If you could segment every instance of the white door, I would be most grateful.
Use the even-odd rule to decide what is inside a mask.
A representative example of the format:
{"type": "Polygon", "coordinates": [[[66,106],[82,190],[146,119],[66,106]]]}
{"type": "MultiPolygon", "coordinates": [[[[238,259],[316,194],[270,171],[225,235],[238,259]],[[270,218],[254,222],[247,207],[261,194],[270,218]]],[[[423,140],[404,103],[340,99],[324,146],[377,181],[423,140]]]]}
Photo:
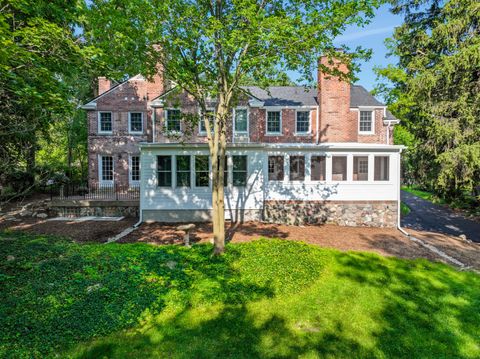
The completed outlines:
{"type": "Polygon", "coordinates": [[[100,186],[103,187],[113,187],[114,183],[114,168],[113,157],[111,156],[100,156],[99,161],[99,178],[100,186]]]}

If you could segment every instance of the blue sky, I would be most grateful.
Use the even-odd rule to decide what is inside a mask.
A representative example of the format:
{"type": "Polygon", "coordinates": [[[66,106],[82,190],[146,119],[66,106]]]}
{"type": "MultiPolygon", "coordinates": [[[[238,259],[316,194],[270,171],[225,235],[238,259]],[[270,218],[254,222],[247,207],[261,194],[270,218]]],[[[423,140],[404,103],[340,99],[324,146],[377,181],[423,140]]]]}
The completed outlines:
{"type": "MultiPolygon", "coordinates": [[[[402,23],[402,15],[393,15],[389,10],[389,5],[384,5],[377,10],[377,14],[372,20],[370,24],[362,28],[352,26],[347,29],[344,34],[335,40],[335,45],[339,45],[344,44],[353,49],[358,46],[372,50],[372,55],[369,61],[360,63],[360,72],[356,74],[359,79],[357,83],[363,86],[369,91],[374,88],[376,80],[376,76],[373,69],[376,65],[382,67],[396,62],[396,58],[392,57],[386,57],[387,51],[384,42],[385,39],[392,36],[394,28],[402,23]]],[[[295,81],[295,75],[293,72],[290,77],[295,81]]]]}

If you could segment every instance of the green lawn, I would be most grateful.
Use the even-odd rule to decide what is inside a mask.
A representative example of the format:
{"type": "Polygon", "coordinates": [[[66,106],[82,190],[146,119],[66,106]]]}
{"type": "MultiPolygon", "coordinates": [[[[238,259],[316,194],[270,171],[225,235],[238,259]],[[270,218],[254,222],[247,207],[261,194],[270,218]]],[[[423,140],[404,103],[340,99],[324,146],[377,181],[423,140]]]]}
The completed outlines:
{"type": "Polygon", "coordinates": [[[381,257],[370,253],[341,252],[285,240],[261,240],[249,243],[228,245],[226,256],[211,258],[211,245],[196,245],[191,248],[137,244],[80,245],[59,238],[0,232],[0,357],[140,358],[239,358],[398,357],[413,358],[480,357],[480,276],[470,272],[460,272],[446,265],[420,260],[411,261],[381,257]]]}
{"type": "Polygon", "coordinates": [[[408,215],[411,211],[410,207],[403,202],[401,202],[401,215],[404,216],[408,215]]]}
{"type": "Polygon", "coordinates": [[[435,196],[433,193],[423,190],[422,190],[415,186],[411,187],[406,186],[402,186],[401,189],[412,194],[416,196],[434,203],[443,203],[444,201],[435,196]]]}

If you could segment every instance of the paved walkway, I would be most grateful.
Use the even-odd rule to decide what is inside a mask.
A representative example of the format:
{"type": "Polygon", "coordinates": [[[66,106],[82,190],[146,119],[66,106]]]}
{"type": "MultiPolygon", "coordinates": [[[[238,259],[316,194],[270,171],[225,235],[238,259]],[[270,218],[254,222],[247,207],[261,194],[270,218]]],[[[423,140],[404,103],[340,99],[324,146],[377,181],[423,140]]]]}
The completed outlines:
{"type": "Polygon", "coordinates": [[[411,212],[401,220],[402,227],[423,231],[437,232],[442,234],[458,236],[462,234],[466,235],[467,239],[480,243],[480,223],[465,218],[460,214],[453,211],[443,206],[437,205],[402,190],[401,195],[401,200],[410,207],[411,212]]]}

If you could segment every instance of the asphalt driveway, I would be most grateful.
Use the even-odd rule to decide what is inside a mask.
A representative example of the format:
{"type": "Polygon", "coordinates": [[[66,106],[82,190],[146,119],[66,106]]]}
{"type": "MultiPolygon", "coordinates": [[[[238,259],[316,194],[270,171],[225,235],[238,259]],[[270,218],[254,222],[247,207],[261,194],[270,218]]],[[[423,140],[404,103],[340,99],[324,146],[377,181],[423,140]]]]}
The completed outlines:
{"type": "Polygon", "coordinates": [[[402,227],[409,228],[416,230],[434,232],[456,236],[463,234],[470,240],[480,243],[480,223],[475,221],[464,218],[461,214],[455,212],[443,206],[437,205],[404,191],[401,191],[401,200],[410,207],[411,211],[407,216],[403,217],[401,221],[402,227]]]}

